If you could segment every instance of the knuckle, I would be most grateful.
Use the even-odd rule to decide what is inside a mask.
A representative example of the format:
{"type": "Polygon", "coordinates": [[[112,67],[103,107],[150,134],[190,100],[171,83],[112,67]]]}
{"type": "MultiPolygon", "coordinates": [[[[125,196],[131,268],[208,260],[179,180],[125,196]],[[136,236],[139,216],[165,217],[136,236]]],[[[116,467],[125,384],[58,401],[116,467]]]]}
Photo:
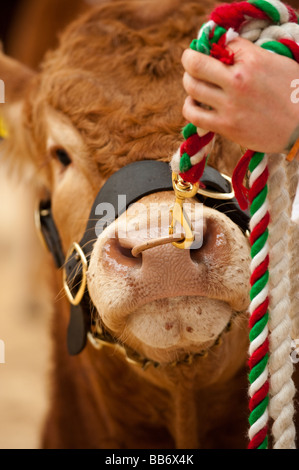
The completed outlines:
{"type": "Polygon", "coordinates": [[[252,81],[253,76],[253,72],[250,65],[248,64],[247,64],[237,68],[233,71],[232,76],[232,81],[231,83],[234,90],[238,93],[243,93],[247,91],[252,81]]]}
{"type": "Polygon", "coordinates": [[[249,79],[247,74],[245,70],[243,68],[242,70],[238,69],[240,70],[235,70],[232,75],[231,84],[233,90],[236,94],[243,93],[247,90],[248,82],[249,79]]]}
{"type": "Polygon", "coordinates": [[[224,115],[225,116],[223,120],[223,130],[227,133],[231,133],[237,129],[238,125],[239,115],[238,111],[234,105],[230,103],[226,108],[224,115]]]}
{"type": "Polygon", "coordinates": [[[183,85],[186,91],[188,92],[189,86],[189,75],[186,71],[183,76],[183,85]]]}
{"type": "Polygon", "coordinates": [[[187,73],[185,73],[183,79],[183,84],[186,91],[189,95],[193,96],[196,94],[196,90],[197,86],[196,85],[196,81],[187,73]]]}
{"type": "Polygon", "coordinates": [[[261,58],[260,54],[262,50],[258,49],[254,49],[247,53],[246,58],[246,62],[247,68],[251,71],[257,70],[255,69],[260,66],[262,58],[261,58]]]}
{"type": "Polygon", "coordinates": [[[196,74],[196,77],[199,73],[202,67],[202,63],[201,58],[199,53],[196,53],[194,52],[191,57],[190,64],[191,69],[195,76],[196,74]]]}
{"type": "Polygon", "coordinates": [[[235,107],[231,107],[231,109],[225,114],[225,118],[223,124],[223,129],[224,133],[232,139],[232,140],[239,139],[242,133],[244,128],[247,129],[247,119],[246,115],[241,111],[235,107]]]}
{"type": "Polygon", "coordinates": [[[185,50],[182,57],[182,62],[185,69],[190,75],[197,76],[199,73],[201,69],[202,65],[201,54],[197,52],[190,49],[189,50],[185,50]]]}
{"type": "Polygon", "coordinates": [[[188,99],[186,99],[183,105],[183,107],[182,112],[184,117],[188,120],[190,120],[190,104],[188,99]]]}
{"type": "Polygon", "coordinates": [[[255,79],[256,71],[259,67],[258,63],[259,59],[255,55],[251,53],[246,58],[246,62],[238,65],[238,67],[235,67],[232,73],[232,77],[231,84],[236,93],[245,93],[249,91],[255,79]]]}
{"type": "Polygon", "coordinates": [[[183,111],[182,109],[183,115],[187,120],[191,122],[197,127],[201,127],[203,123],[199,116],[197,112],[197,109],[188,101],[190,100],[186,100],[183,106],[183,111]]]}

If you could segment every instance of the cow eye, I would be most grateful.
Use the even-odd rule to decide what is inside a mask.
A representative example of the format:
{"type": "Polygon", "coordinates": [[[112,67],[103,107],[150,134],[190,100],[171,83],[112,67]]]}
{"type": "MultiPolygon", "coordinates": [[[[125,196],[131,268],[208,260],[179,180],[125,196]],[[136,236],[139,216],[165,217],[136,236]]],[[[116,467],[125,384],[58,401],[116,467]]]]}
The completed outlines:
{"type": "Polygon", "coordinates": [[[54,153],[55,156],[62,165],[66,167],[72,163],[72,161],[69,155],[65,149],[61,148],[56,148],[53,153],[54,153]]]}

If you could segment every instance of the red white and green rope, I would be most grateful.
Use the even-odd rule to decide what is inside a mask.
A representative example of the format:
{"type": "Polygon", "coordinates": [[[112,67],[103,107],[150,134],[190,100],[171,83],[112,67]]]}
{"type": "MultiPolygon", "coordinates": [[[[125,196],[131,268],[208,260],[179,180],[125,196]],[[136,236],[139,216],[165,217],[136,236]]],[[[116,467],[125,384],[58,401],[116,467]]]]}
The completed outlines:
{"type": "Polygon", "coordinates": [[[269,315],[268,311],[269,301],[269,263],[268,228],[270,217],[267,197],[268,191],[267,181],[268,177],[267,157],[262,153],[252,153],[249,166],[251,174],[249,184],[250,189],[248,196],[250,203],[250,227],[251,233],[250,237],[251,249],[251,275],[250,282],[251,286],[250,297],[250,345],[249,351],[250,357],[248,362],[250,370],[249,377],[250,386],[249,390],[250,400],[249,404],[250,414],[249,419],[250,427],[249,434],[250,442],[248,448],[267,448],[268,440],[268,406],[269,398],[268,363],[269,349],[268,326],[269,315]]]}
{"type": "MultiPolygon", "coordinates": [[[[287,291],[282,289],[283,282],[280,278],[288,276],[285,270],[288,260],[284,259],[284,271],[280,269],[283,263],[280,258],[272,269],[275,274],[273,293],[269,292],[269,264],[271,260],[268,241],[273,235],[269,233],[270,213],[268,199],[268,155],[248,150],[239,163],[235,171],[233,180],[235,193],[240,205],[244,210],[250,203],[251,220],[250,224],[251,234],[250,238],[252,260],[251,264],[250,319],[249,377],[250,413],[249,448],[268,448],[268,414],[269,392],[274,405],[269,407],[270,415],[274,421],[272,431],[274,448],[293,448],[295,435],[293,420],[293,404],[294,387],[291,377],[290,356],[291,344],[288,312],[283,309],[283,296],[288,297],[287,291]],[[248,168],[250,172],[249,191],[242,184],[248,168]],[[269,350],[275,361],[270,359],[272,370],[268,370],[269,350]],[[272,296],[278,304],[269,309],[272,296]],[[272,329],[270,338],[268,328],[269,324],[272,329]]],[[[293,9],[277,0],[250,0],[246,2],[220,5],[213,11],[208,22],[203,25],[196,40],[191,43],[191,48],[218,59],[227,65],[234,64],[234,55],[227,47],[230,41],[239,35],[270,51],[289,57],[299,62],[299,36],[298,15],[293,9]]],[[[171,165],[173,171],[180,174],[184,180],[193,183],[197,182],[201,177],[213,143],[214,134],[189,124],[182,130],[185,139],[180,149],[174,156],[171,165]]],[[[284,209],[276,204],[275,209],[280,213],[276,214],[277,228],[280,224],[279,219],[285,221],[284,209]]],[[[273,241],[282,230],[278,228],[273,236],[273,241]]],[[[283,227],[285,233],[289,230],[284,222],[283,227]]],[[[275,245],[270,248],[275,252],[275,245]]]]}

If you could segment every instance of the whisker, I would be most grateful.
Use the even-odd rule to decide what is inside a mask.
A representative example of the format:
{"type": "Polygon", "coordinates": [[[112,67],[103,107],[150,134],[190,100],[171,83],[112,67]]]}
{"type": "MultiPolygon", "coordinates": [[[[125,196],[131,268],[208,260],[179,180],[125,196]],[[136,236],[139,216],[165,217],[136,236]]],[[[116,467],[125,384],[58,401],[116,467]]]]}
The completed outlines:
{"type": "Polygon", "coordinates": [[[54,299],[54,302],[57,303],[62,300],[62,299],[66,297],[66,294],[64,288],[62,287],[60,291],[57,294],[54,299]]]}
{"type": "MultiPolygon", "coordinates": [[[[75,268],[76,269],[79,270],[80,266],[81,265],[76,264],[69,275],[69,278],[73,278],[77,276],[75,275],[78,273],[74,273],[75,268]]],[[[67,260],[65,260],[64,264],[62,266],[59,270],[62,272],[66,267],[67,260]]]]}
{"type": "Polygon", "coordinates": [[[233,209],[229,210],[227,210],[221,213],[226,214],[233,213],[237,212],[233,209]]]}
{"type": "MultiPolygon", "coordinates": [[[[55,298],[55,301],[58,301],[65,297],[66,295],[64,288],[63,286],[55,298]],[[60,295],[63,293],[64,294],[61,298],[60,295]]],[[[72,284],[70,287],[70,291],[71,290],[79,286],[80,286],[81,282],[82,281],[80,281],[75,284],[76,285],[72,284]]]]}
{"type": "MultiPolygon", "coordinates": [[[[210,208],[218,210],[220,208],[227,205],[227,202],[222,202],[220,203],[219,203],[212,207],[210,208]]],[[[234,209],[233,209],[231,210],[236,210],[234,209]]]]}
{"type": "MultiPolygon", "coordinates": [[[[81,248],[83,249],[89,244],[95,243],[97,240],[97,238],[95,238],[85,243],[81,248]]],[[[65,260],[65,261],[61,267],[58,269],[61,271],[66,268],[66,264],[68,260],[65,260]]],[[[89,250],[91,251],[87,254],[86,253],[86,258],[88,258],[91,254],[93,250],[89,250]]],[[[72,270],[69,277],[72,277],[73,273],[73,271],[72,270]]],[[[73,268],[77,267],[77,265],[73,268]]]]}
{"type": "Polygon", "coordinates": [[[91,302],[91,298],[89,303],[90,313],[90,318],[91,326],[93,322],[95,322],[99,321],[98,313],[96,308],[92,301],[91,302]]]}

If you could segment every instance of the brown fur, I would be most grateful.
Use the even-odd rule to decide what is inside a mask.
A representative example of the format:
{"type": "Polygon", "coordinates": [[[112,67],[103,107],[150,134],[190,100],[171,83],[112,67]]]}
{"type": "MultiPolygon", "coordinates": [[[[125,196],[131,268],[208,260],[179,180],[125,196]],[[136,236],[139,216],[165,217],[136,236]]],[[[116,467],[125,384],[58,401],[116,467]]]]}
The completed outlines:
{"type": "MultiPolygon", "coordinates": [[[[183,99],[181,55],[205,18],[211,2],[139,0],[116,0],[105,3],[73,23],[62,36],[60,47],[47,55],[40,73],[28,81],[30,91],[20,103],[22,114],[17,113],[18,122],[8,113],[12,149],[17,144],[34,164],[46,191],[51,195],[54,215],[65,250],[74,239],[81,239],[92,201],[105,179],[118,169],[133,161],[145,159],[168,160],[181,142],[180,130],[184,123],[181,113],[183,99]],[[54,157],[48,138],[54,132],[52,123],[56,123],[55,145],[65,147],[73,158],[72,169],[64,170],[54,157]],[[69,140],[59,140],[58,134],[65,135],[65,129],[72,129],[69,140]]],[[[183,365],[173,368],[166,364],[160,369],[143,371],[129,364],[109,349],[95,350],[89,345],[79,357],[68,357],[65,342],[69,311],[68,302],[64,298],[58,302],[53,324],[54,356],[52,403],[43,439],[43,446],[49,448],[241,448],[246,446],[247,412],[246,358],[247,354],[247,315],[244,307],[234,323],[231,332],[224,334],[222,344],[211,349],[207,358],[198,358],[192,366],[183,365]]],[[[215,284],[211,283],[209,297],[218,299],[226,273],[231,268],[230,278],[240,283],[240,299],[247,287],[248,271],[238,269],[237,257],[226,266],[223,260],[234,259],[224,254],[214,267],[215,284]]],[[[209,163],[230,174],[240,155],[238,147],[219,138],[209,163]]],[[[230,230],[230,253],[235,237],[244,256],[240,263],[248,263],[248,246],[243,236],[230,230]]],[[[55,294],[61,290],[60,272],[52,287],[55,294]]],[[[232,289],[228,287],[225,300],[229,302],[232,289]]],[[[226,231],[233,225],[225,222],[226,231]]]]}
{"type": "Polygon", "coordinates": [[[84,137],[89,153],[97,163],[99,171],[105,177],[129,162],[139,159],[153,159],[168,160],[176,149],[181,128],[184,123],[183,118],[175,111],[184,98],[184,92],[180,81],[173,78],[183,74],[180,59],[182,52],[206,17],[202,3],[186,4],[177,9],[178,2],[163,2],[162,13],[152,1],[144,2],[140,10],[137,2],[111,2],[94,12],[88,13],[70,26],[61,38],[61,47],[48,55],[43,65],[43,70],[33,88],[33,94],[27,117],[35,132],[33,136],[38,145],[37,152],[39,157],[45,153],[44,131],[41,127],[40,118],[46,111],[46,104],[67,116],[75,127],[84,137]],[[154,10],[158,20],[150,14],[154,10]],[[165,109],[169,111],[165,120],[165,109]]]}
{"type": "MultiPolygon", "coordinates": [[[[9,32],[6,51],[10,55],[30,67],[37,69],[47,50],[57,47],[58,43],[59,35],[70,22],[89,8],[93,4],[101,4],[102,0],[94,0],[92,3],[87,0],[20,0],[15,12],[15,17],[9,32]]],[[[298,8],[299,4],[298,0],[293,0],[288,2],[293,8],[298,8]]],[[[161,2],[162,6],[165,3],[161,2]]]]}

